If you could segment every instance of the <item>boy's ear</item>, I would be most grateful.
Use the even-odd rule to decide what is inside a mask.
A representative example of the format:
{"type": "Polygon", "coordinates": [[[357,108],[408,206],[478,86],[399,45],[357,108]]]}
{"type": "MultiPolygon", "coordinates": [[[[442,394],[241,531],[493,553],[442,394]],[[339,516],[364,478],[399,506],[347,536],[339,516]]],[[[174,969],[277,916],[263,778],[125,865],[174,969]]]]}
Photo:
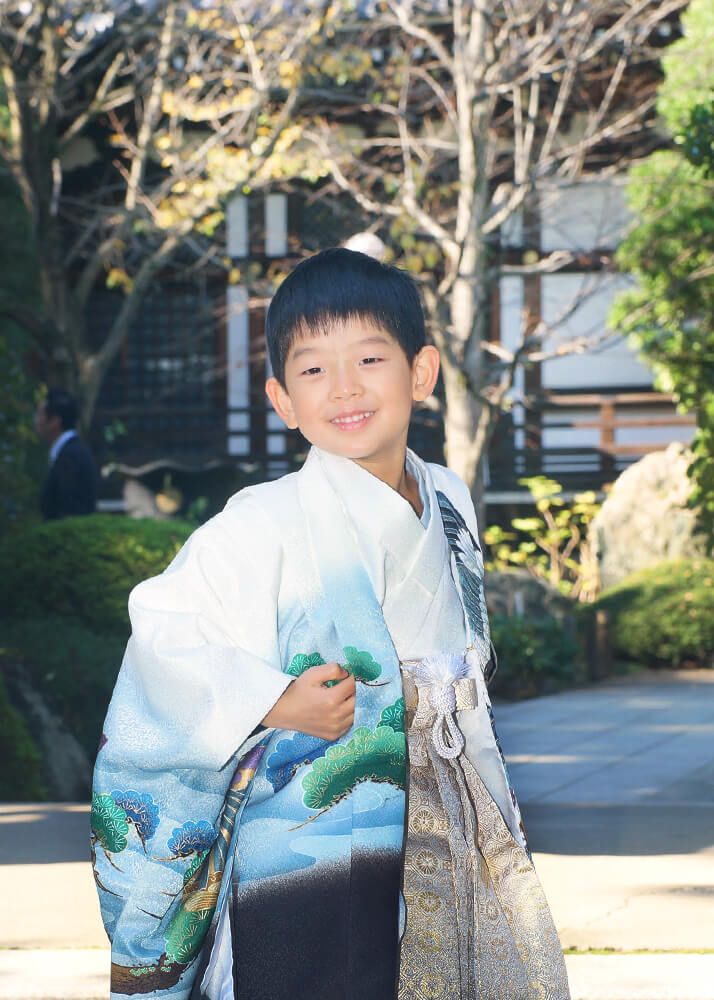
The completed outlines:
{"type": "Polygon", "coordinates": [[[298,425],[294,415],[292,404],[288,393],[275,376],[270,376],[265,383],[265,390],[273,407],[289,429],[296,429],[298,425]]]}
{"type": "Polygon", "coordinates": [[[412,369],[413,386],[412,391],[414,401],[421,402],[428,398],[434,390],[438,378],[440,363],[440,358],[437,348],[432,345],[425,345],[414,358],[412,369]]]}

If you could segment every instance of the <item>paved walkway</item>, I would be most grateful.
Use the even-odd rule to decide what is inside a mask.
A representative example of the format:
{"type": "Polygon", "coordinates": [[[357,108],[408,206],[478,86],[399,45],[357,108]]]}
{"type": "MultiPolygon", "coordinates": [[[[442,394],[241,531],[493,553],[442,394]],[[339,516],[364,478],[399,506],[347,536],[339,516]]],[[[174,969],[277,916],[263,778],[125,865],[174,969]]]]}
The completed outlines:
{"type": "MultiPolygon", "coordinates": [[[[671,954],[567,955],[573,1000],[714,1000],[714,672],[662,672],[615,680],[582,690],[494,708],[499,731],[523,808],[535,860],[565,948],[659,951],[671,954]],[[685,949],[703,950],[709,954],[672,954],[685,949]]],[[[85,806],[0,805],[0,1000],[98,1000],[107,997],[107,951],[86,853],[88,816],[85,806]]]]}
{"type": "Polygon", "coordinates": [[[523,811],[539,874],[547,891],[564,948],[664,949],[714,949],[714,671],[648,672],[603,683],[585,690],[495,708],[500,736],[523,811]]]}

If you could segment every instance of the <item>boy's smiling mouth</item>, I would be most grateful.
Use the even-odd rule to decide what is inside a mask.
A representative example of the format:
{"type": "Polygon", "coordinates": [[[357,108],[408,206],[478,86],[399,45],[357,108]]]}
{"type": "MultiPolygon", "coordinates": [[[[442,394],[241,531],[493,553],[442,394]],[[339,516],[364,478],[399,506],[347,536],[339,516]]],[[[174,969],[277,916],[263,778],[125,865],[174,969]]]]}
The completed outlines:
{"type": "Polygon", "coordinates": [[[331,423],[344,430],[354,430],[361,427],[373,416],[375,411],[355,411],[350,413],[345,413],[331,419],[331,423]]]}

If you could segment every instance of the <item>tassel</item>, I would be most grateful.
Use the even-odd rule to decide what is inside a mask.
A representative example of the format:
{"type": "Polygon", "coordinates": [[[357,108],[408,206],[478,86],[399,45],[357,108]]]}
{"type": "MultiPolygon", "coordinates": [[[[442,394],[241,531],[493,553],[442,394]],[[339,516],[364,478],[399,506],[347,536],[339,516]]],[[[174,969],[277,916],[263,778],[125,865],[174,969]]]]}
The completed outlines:
{"type": "Polygon", "coordinates": [[[457,705],[456,684],[469,676],[469,667],[464,656],[456,654],[438,654],[419,661],[404,664],[411,674],[418,688],[426,693],[430,704],[437,715],[432,728],[432,738],[435,747],[440,756],[446,759],[454,759],[463,751],[465,742],[454,716],[457,705]]]}

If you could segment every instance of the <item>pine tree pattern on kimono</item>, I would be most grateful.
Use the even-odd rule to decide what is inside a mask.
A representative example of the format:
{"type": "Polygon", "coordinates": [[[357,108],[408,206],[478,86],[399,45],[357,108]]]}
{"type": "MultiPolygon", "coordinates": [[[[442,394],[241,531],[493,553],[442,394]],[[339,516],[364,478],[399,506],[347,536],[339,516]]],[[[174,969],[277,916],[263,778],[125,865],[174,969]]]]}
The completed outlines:
{"type": "MultiPolygon", "coordinates": [[[[133,966],[123,966],[113,963],[111,967],[111,993],[134,995],[169,989],[177,984],[200,950],[216,910],[223,873],[231,861],[230,850],[234,828],[268,741],[265,737],[238,761],[217,827],[205,820],[188,820],[174,830],[166,845],[171,856],[155,860],[169,862],[191,859],[182,876],[182,887],[164,914],[150,914],[160,923],[165,950],[154,962],[133,966]]],[[[145,851],[147,842],[156,832],[159,821],[159,811],[151,795],[134,791],[114,791],[110,794],[94,794],[92,808],[92,851],[99,845],[113,866],[118,867],[111,856],[126,850],[130,828],[134,827],[145,851]]],[[[108,891],[98,880],[99,888],[108,891]]]]}

